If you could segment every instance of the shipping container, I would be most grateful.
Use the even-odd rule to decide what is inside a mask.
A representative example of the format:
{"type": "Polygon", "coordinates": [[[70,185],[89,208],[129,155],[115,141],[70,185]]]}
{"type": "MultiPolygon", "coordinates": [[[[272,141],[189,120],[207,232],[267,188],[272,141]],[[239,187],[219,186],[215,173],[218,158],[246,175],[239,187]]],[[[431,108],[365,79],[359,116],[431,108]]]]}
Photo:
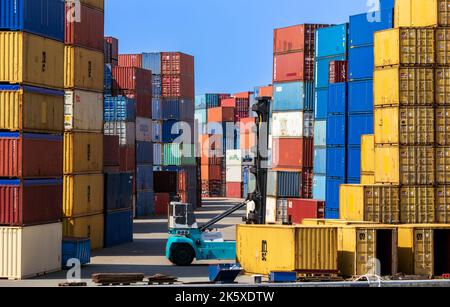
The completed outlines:
{"type": "Polygon", "coordinates": [[[179,122],[172,120],[167,120],[163,122],[163,126],[162,141],[164,143],[169,143],[174,142],[177,138],[181,136],[181,126],[179,122]]]}
{"type": "Polygon", "coordinates": [[[121,146],[120,149],[120,165],[119,170],[122,172],[133,172],[135,171],[136,163],[136,156],[135,147],[125,146],[121,146]]]}
{"type": "Polygon", "coordinates": [[[445,184],[450,183],[450,148],[448,147],[436,147],[435,155],[436,163],[436,179],[437,183],[441,184],[445,184]]]}
{"type": "Polygon", "coordinates": [[[177,143],[171,143],[167,144],[163,144],[163,165],[166,166],[181,166],[182,151],[180,147],[181,145],[177,143]]]}
{"type": "Polygon", "coordinates": [[[180,120],[186,122],[192,122],[195,116],[195,111],[194,102],[193,100],[185,99],[178,99],[180,107],[180,120]]]}
{"type": "Polygon", "coordinates": [[[64,133],[64,174],[68,175],[73,174],[94,173],[101,172],[103,168],[103,135],[95,133],[64,133]]]}
{"type": "Polygon", "coordinates": [[[405,186],[400,189],[401,197],[400,220],[402,224],[407,224],[436,223],[437,203],[436,193],[434,186],[405,186]]]}
{"type": "Polygon", "coordinates": [[[152,72],[152,74],[157,75],[161,75],[161,53],[157,52],[154,52],[150,53],[143,53],[142,56],[142,68],[153,71],[152,72]]]}
{"type": "Polygon", "coordinates": [[[398,186],[388,185],[380,185],[368,186],[347,184],[340,187],[340,214],[342,219],[352,221],[364,221],[389,224],[400,223],[400,189],[398,186]]]}
{"type": "Polygon", "coordinates": [[[167,193],[155,193],[155,214],[158,216],[167,216],[168,214],[168,209],[170,201],[170,195],[167,193]]]}
{"type": "Polygon", "coordinates": [[[11,226],[26,226],[56,222],[60,221],[62,216],[61,206],[62,192],[62,179],[36,180],[22,180],[18,179],[8,180],[2,179],[0,182],[0,225],[11,226]]]}
{"type": "Polygon", "coordinates": [[[88,175],[84,175],[64,176],[63,210],[63,216],[66,218],[72,218],[103,213],[104,209],[104,179],[103,174],[90,174],[88,175]]]}
{"type": "Polygon", "coordinates": [[[297,170],[305,168],[312,168],[314,160],[313,154],[314,150],[313,148],[314,144],[312,138],[273,138],[273,145],[272,168],[277,169],[292,169],[297,170]]]}
{"type": "Polygon", "coordinates": [[[374,108],[373,91],[373,80],[363,80],[361,81],[353,81],[348,84],[348,113],[373,113],[374,108]]]}
{"type": "Polygon", "coordinates": [[[326,140],[327,134],[327,121],[325,120],[316,120],[314,123],[314,146],[326,146],[327,144],[327,138],[326,140]]]}
{"type": "Polygon", "coordinates": [[[446,224],[450,223],[450,205],[448,202],[448,197],[450,197],[450,187],[446,185],[438,185],[435,192],[436,202],[435,201],[436,213],[436,222],[446,224]]]}
{"type": "Polygon", "coordinates": [[[64,237],[62,241],[62,259],[61,263],[63,268],[68,268],[70,263],[69,264],[69,260],[74,259],[78,259],[82,266],[90,263],[91,259],[91,254],[90,239],[86,238],[78,238],[64,237]]]}
{"type": "Polygon", "coordinates": [[[273,94],[274,90],[273,85],[269,85],[267,86],[263,86],[255,87],[254,90],[254,99],[267,97],[269,98],[273,98],[273,94]]]}
{"type": "Polygon", "coordinates": [[[133,242],[133,214],[132,210],[127,210],[123,211],[119,211],[106,213],[105,216],[104,247],[107,248],[127,243],[133,242]]]}
{"type": "Polygon", "coordinates": [[[267,177],[268,177],[267,184],[267,195],[269,196],[287,198],[301,198],[301,182],[302,184],[301,172],[275,171],[269,171],[267,177]]]}
{"type": "Polygon", "coordinates": [[[151,142],[152,140],[152,120],[148,118],[137,117],[136,120],[136,141],[147,142],[151,142]]]}
{"type": "Polygon", "coordinates": [[[137,165],[136,170],[136,185],[137,191],[141,191],[152,190],[153,188],[153,166],[151,165],[137,165]]]}
{"type": "Polygon", "coordinates": [[[104,78],[104,56],[102,52],[87,49],[79,47],[69,46],[65,46],[64,53],[64,85],[65,89],[80,89],[98,92],[103,92],[104,78]]]}
{"type": "Polygon", "coordinates": [[[327,107],[328,109],[328,88],[326,87],[327,88],[317,89],[315,91],[315,98],[314,105],[315,119],[318,120],[326,120],[326,119],[328,112],[327,107]]]}
{"type": "Polygon", "coordinates": [[[229,198],[235,199],[239,199],[243,198],[242,193],[242,182],[227,182],[226,187],[226,197],[229,198]]]}
{"type": "Polygon", "coordinates": [[[300,111],[298,112],[274,112],[272,115],[272,129],[271,127],[272,136],[278,138],[295,138],[308,137],[312,136],[312,125],[311,112],[306,112],[300,111]]]}
{"type": "Polygon", "coordinates": [[[124,67],[132,67],[143,68],[142,65],[142,54],[119,54],[118,61],[119,66],[124,67]]]}
{"type": "Polygon", "coordinates": [[[62,133],[64,129],[63,125],[64,111],[64,92],[62,91],[26,86],[9,85],[0,85],[0,104],[1,108],[0,117],[0,130],[6,130],[17,131],[21,130],[29,132],[62,133]]]}
{"type": "Polygon", "coordinates": [[[362,147],[353,145],[347,147],[347,177],[349,181],[351,179],[356,181],[356,183],[360,183],[361,171],[361,148],[362,147]]]}
{"type": "Polygon", "coordinates": [[[114,122],[118,121],[133,122],[136,120],[136,102],[132,99],[122,96],[104,96],[104,122],[114,122]]]}
{"type": "Polygon", "coordinates": [[[340,186],[346,182],[347,181],[343,178],[335,178],[327,177],[326,182],[326,191],[325,208],[328,210],[332,210],[339,211],[340,205],[340,186]]]}
{"type": "Polygon", "coordinates": [[[110,173],[105,175],[105,194],[105,206],[104,208],[105,212],[115,211],[119,210],[128,209],[132,207],[133,187],[134,173],[110,173]]]}
{"type": "Polygon", "coordinates": [[[147,217],[153,215],[155,212],[154,200],[155,200],[154,192],[152,191],[138,191],[136,197],[136,217],[138,218],[147,217]]]}
{"type": "Polygon", "coordinates": [[[328,88],[328,99],[327,114],[345,114],[347,111],[347,82],[339,83],[330,84],[328,88]]]}
{"type": "Polygon", "coordinates": [[[450,145],[450,107],[441,106],[437,106],[436,108],[435,115],[435,119],[436,127],[435,125],[436,133],[436,144],[440,146],[445,146],[450,145]]]}
{"type": "Polygon", "coordinates": [[[327,159],[326,154],[327,156],[327,148],[325,147],[317,146],[319,147],[314,147],[314,173],[317,174],[325,175],[327,171],[326,169],[327,159]]]}
{"type": "Polygon", "coordinates": [[[134,90],[130,90],[114,89],[112,93],[114,97],[115,96],[125,96],[130,99],[134,99],[136,106],[136,112],[137,116],[151,118],[152,116],[152,105],[153,99],[151,90],[143,89],[134,90]]]}
{"type": "Polygon", "coordinates": [[[193,76],[183,75],[162,75],[162,96],[165,98],[178,98],[195,99],[195,81],[193,76]]]}
{"type": "Polygon", "coordinates": [[[133,122],[104,122],[104,134],[109,135],[120,136],[120,146],[134,146],[136,138],[136,124],[133,122]]]}
{"type": "Polygon", "coordinates": [[[312,52],[298,51],[300,52],[294,52],[279,54],[274,54],[273,78],[273,82],[281,82],[304,81],[314,81],[314,56],[312,52]]]}
{"type": "Polygon", "coordinates": [[[293,111],[308,110],[312,110],[314,106],[314,86],[313,82],[309,81],[310,82],[300,82],[278,83],[274,83],[273,96],[273,111],[293,111]]]}
{"type": "Polygon", "coordinates": [[[315,45],[316,43],[315,54],[315,58],[321,58],[330,57],[347,53],[348,43],[348,25],[346,22],[345,24],[337,25],[324,28],[317,30],[316,32],[315,45]]]}
{"type": "Polygon", "coordinates": [[[285,220],[289,223],[296,224],[302,224],[304,219],[313,218],[324,218],[324,207],[325,205],[323,201],[312,200],[306,199],[285,199],[280,202],[285,202],[287,208],[286,213],[287,215],[285,220]]]}
{"type": "Polygon", "coordinates": [[[233,182],[234,183],[242,183],[243,178],[242,177],[242,167],[240,166],[228,166],[227,164],[226,171],[226,182],[229,183],[233,182]]]}
{"type": "Polygon", "coordinates": [[[151,92],[152,86],[152,76],[151,71],[144,69],[136,67],[124,67],[118,66],[113,68],[113,85],[114,89],[127,90],[143,90],[151,92]]]}
{"type": "Polygon", "coordinates": [[[104,135],[103,138],[103,162],[104,166],[116,166],[120,165],[120,152],[119,137],[117,136],[112,136],[104,135]]]}
{"type": "Polygon", "coordinates": [[[435,96],[436,101],[435,101],[438,106],[447,106],[448,104],[448,100],[449,96],[448,91],[450,84],[450,69],[448,68],[444,68],[440,67],[435,69],[436,73],[435,74],[435,88],[436,94],[435,92],[436,98],[435,96]]]}
{"type": "Polygon", "coordinates": [[[446,26],[450,25],[450,21],[448,15],[447,5],[446,1],[436,0],[427,1],[419,0],[396,0],[395,3],[395,20],[394,18],[395,27],[415,27],[442,26],[446,26]]]}
{"type": "Polygon", "coordinates": [[[164,99],[162,102],[162,119],[165,120],[179,120],[181,119],[180,106],[180,100],[176,99],[164,99]]]}
{"type": "Polygon", "coordinates": [[[91,242],[91,249],[94,250],[102,249],[104,246],[104,214],[98,214],[89,216],[74,218],[63,218],[63,236],[68,237],[75,237],[90,238],[91,242]]]}
{"type": "Polygon", "coordinates": [[[344,83],[348,81],[348,61],[333,61],[329,63],[329,85],[335,84],[338,83],[344,83]]]}
{"type": "MultiPolygon", "coordinates": [[[[105,0],[80,0],[80,3],[91,7],[96,8],[103,11],[104,10],[104,6],[105,0]]],[[[111,41],[112,38],[110,37],[109,36],[108,41],[111,41]]]]}
{"type": "Polygon", "coordinates": [[[361,139],[361,172],[364,173],[374,173],[375,171],[375,140],[374,135],[363,135],[361,139]]]}
{"type": "Polygon", "coordinates": [[[336,115],[328,115],[327,121],[326,138],[327,146],[345,146],[347,142],[347,115],[343,114],[342,115],[338,114],[336,115]]]}
{"type": "Polygon", "coordinates": [[[214,108],[208,109],[208,122],[211,123],[217,123],[234,122],[235,116],[235,110],[234,108],[224,107],[217,107],[219,108],[214,108]]]}
{"type": "Polygon", "coordinates": [[[339,178],[343,179],[347,177],[347,172],[346,174],[347,166],[347,151],[345,146],[341,147],[334,147],[328,146],[326,153],[326,173],[328,177],[339,178]]]}
{"type": "Polygon", "coordinates": [[[450,42],[450,33],[449,29],[445,28],[439,28],[437,29],[436,30],[436,63],[439,65],[446,65],[450,64],[450,59],[446,51],[449,46],[450,42]]]}
{"type": "Polygon", "coordinates": [[[152,74],[152,94],[153,98],[160,98],[162,95],[162,76],[157,74],[152,74]]]}
{"type": "Polygon", "coordinates": [[[66,131],[70,131],[79,132],[83,131],[88,132],[103,132],[103,95],[99,93],[80,90],[65,91],[64,112],[64,127],[66,131]]]}
{"type": "Polygon", "coordinates": [[[330,62],[337,61],[344,61],[348,58],[347,57],[346,55],[334,55],[330,57],[320,58],[316,58],[315,67],[315,85],[316,89],[323,88],[327,88],[329,84],[329,66],[330,62]]]}
{"type": "Polygon", "coordinates": [[[348,115],[347,128],[347,144],[354,146],[361,146],[361,136],[365,134],[374,134],[374,118],[373,113],[363,113],[355,114],[351,113],[348,115]]]}
{"type": "Polygon", "coordinates": [[[162,75],[181,75],[194,76],[194,57],[190,55],[179,52],[161,52],[161,59],[162,75]]]}
{"type": "Polygon", "coordinates": [[[0,247],[2,251],[0,255],[0,278],[16,280],[34,277],[40,275],[47,274],[61,270],[62,232],[62,227],[61,223],[49,224],[23,228],[15,227],[0,227],[0,247]]]}
{"type": "Polygon", "coordinates": [[[154,144],[153,145],[153,164],[157,166],[159,166],[163,165],[163,155],[162,144],[156,143],[154,144]]]}
{"type": "Polygon", "coordinates": [[[326,27],[329,25],[313,24],[302,24],[288,27],[280,28],[274,30],[274,53],[281,53],[295,51],[314,51],[315,43],[315,34],[316,30],[320,28],[326,27]]]}
{"type": "Polygon", "coordinates": [[[368,19],[368,13],[357,14],[359,15],[350,16],[349,31],[349,43],[350,47],[368,45],[374,45],[374,33],[383,30],[393,28],[394,17],[392,8],[384,9],[380,6],[380,11],[372,12],[368,19]]]}
{"type": "MultiPolygon", "coordinates": [[[[104,40],[109,46],[109,52],[106,50],[105,49],[105,54],[110,53],[108,54],[111,56],[106,59],[110,60],[113,60],[117,62],[118,61],[119,53],[119,41],[117,38],[111,37],[105,37],[104,40]]],[[[112,62],[110,62],[108,63],[112,64],[112,62]]],[[[98,0],[101,1],[105,1],[103,0],[98,0]]]]}
{"type": "MultiPolygon", "coordinates": [[[[0,32],[0,39],[4,47],[8,46],[11,48],[4,48],[0,49],[0,82],[7,83],[18,83],[56,89],[64,89],[64,43],[23,32],[0,32]]],[[[103,62],[102,64],[102,77],[103,75],[103,62]]],[[[102,81],[102,90],[103,88],[103,79],[102,81]]]]}
{"type": "Polygon", "coordinates": [[[237,230],[237,260],[241,265],[245,272],[249,274],[261,274],[266,275],[273,271],[295,271],[299,273],[317,272],[328,273],[336,273],[338,269],[337,266],[337,228],[333,227],[323,226],[308,227],[306,226],[275,226],[263,225],[259,226],[247,225],[238,225],[237,230]],[[311,240],[306,238],[315,238],[311,240]]]}
{"type": "Polygon", "coordinates": [[[149,142],[145,142],[137,141],[136,144],[136,163],[139,164],[153,164],[153,143],[149,142]]]}
{"type": "Polygon", "coordinates": [[[366,45],[364,46],[356,46],[349,49],[348,63],[349,67],[349,77],[350,81],[369,79],[373,79],[374,67],[374,45],[366,45]]]}

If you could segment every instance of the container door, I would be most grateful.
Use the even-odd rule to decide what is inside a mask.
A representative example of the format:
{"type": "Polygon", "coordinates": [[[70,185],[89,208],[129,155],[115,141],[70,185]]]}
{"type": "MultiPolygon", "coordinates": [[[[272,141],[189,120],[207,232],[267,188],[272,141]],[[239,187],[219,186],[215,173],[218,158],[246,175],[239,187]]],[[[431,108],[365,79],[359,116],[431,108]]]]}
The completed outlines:
{"type": "Polygon", "coordinates": [[[376,238],[376,231],[373,229],[361,229],[356,232],[357,237],[356,258],[356,275],[363,275],[372,273],[376,273],[376,238]]]}
{"type": "Polygon", "coordinates": [[[434,272],[434,231],[431,229],[416,229],[414,233],[414,274],[419,275],[425,275],[432,276],[434,272]]]}

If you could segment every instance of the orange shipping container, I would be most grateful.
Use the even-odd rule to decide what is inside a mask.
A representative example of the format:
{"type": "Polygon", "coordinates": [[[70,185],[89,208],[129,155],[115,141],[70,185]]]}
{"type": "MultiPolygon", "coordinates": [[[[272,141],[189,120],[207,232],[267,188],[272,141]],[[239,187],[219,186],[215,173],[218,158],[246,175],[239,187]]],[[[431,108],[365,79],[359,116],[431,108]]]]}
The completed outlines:
{"type": "Polygon", "coordinates": [[[236,108],[236,98],[225,98],[227,99],[222,99],[221,102],[221,107],[229,107],[236,108]]]}
{"type": "Polygon", "coordinates": [[[237,93],[233,95],[235,97],[233,98],[242,99],[249,99],[251,94],[253,93],[251,92],[240,92],[242,93],[237,93]]]}
{"type": "Polygon", "coordinates": [[[256,145],[256,134],[254,133],[247,133],[245,134],[241,134],[240,139],[240,148],[243,150],[252,150],[256,145]]]}
{"type": "Polygon", "coordinates": [[[273,82],[307,81],[312,81],[314,78],[314,69],[315,65],[314,60],[314,53],[308,54],[302,51],[303,52],[288,53],[286,54],[274,55],[273,82]]]}
{"type": "Polygon", "coordinates": [[[219,165],[202,165],[202,172],[201,170],[202,176],[202,180],[208,181],[209,180],[218,180],[218,181],[222,180],[222,167],[219,165]]]}
{"type": "Polygon", "coordinates": [[[262,97],[268,97],[272,98],[273,96],[273,86],[267,86],[265,87],[260,87],[259,90],[259,96],[262,97]]]}
{"type": "Polygon", "coordinates": [[[226,107],[219,107],[217,108],[212,108],[208,110],[208,122],[234,122],[235,116],[235,110],[234,108],[226,107]]]}
{"type": "Polygon", "coordinates": [[[285,169],[289,170],[292,169],[313,168],[313,146],[314,146],[312,138],[283,138],[281,139],[273,139],[273,169],[281,170],[285,169]]]}

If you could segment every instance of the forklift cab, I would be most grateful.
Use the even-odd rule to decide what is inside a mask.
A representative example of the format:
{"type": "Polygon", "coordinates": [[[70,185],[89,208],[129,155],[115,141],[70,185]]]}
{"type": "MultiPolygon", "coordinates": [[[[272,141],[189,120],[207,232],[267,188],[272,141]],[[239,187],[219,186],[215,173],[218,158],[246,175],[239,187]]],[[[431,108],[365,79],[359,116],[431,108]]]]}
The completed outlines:
{"type": "Polygon", "coordinates": [[[183,203],[179,202],[171,202],[169,206],[169,232],[172,234],[176,234],[176,230],[181,230],[198,229],[198,224],[197,226],[196,218],[192,204],[183,203]],[[175,233],[172,233],[173,230],[175,233]]]}

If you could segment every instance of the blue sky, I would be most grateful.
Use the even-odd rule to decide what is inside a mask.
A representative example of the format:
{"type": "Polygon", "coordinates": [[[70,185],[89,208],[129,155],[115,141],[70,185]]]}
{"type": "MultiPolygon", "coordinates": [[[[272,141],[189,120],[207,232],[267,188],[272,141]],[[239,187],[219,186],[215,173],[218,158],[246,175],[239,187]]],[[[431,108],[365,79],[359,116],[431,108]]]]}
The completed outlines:
{"type": "Polygon", "coordinates": [[[349,16],[367,11],[367,0],[127,0],[125,6],[121,0],[106,0],[106,24],[105,33],[120,39],[120,53],[137,53],[147,51],[180,51],[194,55],[196,62],[196,94],[211,92],[237,92],[251,90],[254,86],[270,84],[272,74],[273,28],[305,23],[340,23],[347,22],[349,16]]]}

